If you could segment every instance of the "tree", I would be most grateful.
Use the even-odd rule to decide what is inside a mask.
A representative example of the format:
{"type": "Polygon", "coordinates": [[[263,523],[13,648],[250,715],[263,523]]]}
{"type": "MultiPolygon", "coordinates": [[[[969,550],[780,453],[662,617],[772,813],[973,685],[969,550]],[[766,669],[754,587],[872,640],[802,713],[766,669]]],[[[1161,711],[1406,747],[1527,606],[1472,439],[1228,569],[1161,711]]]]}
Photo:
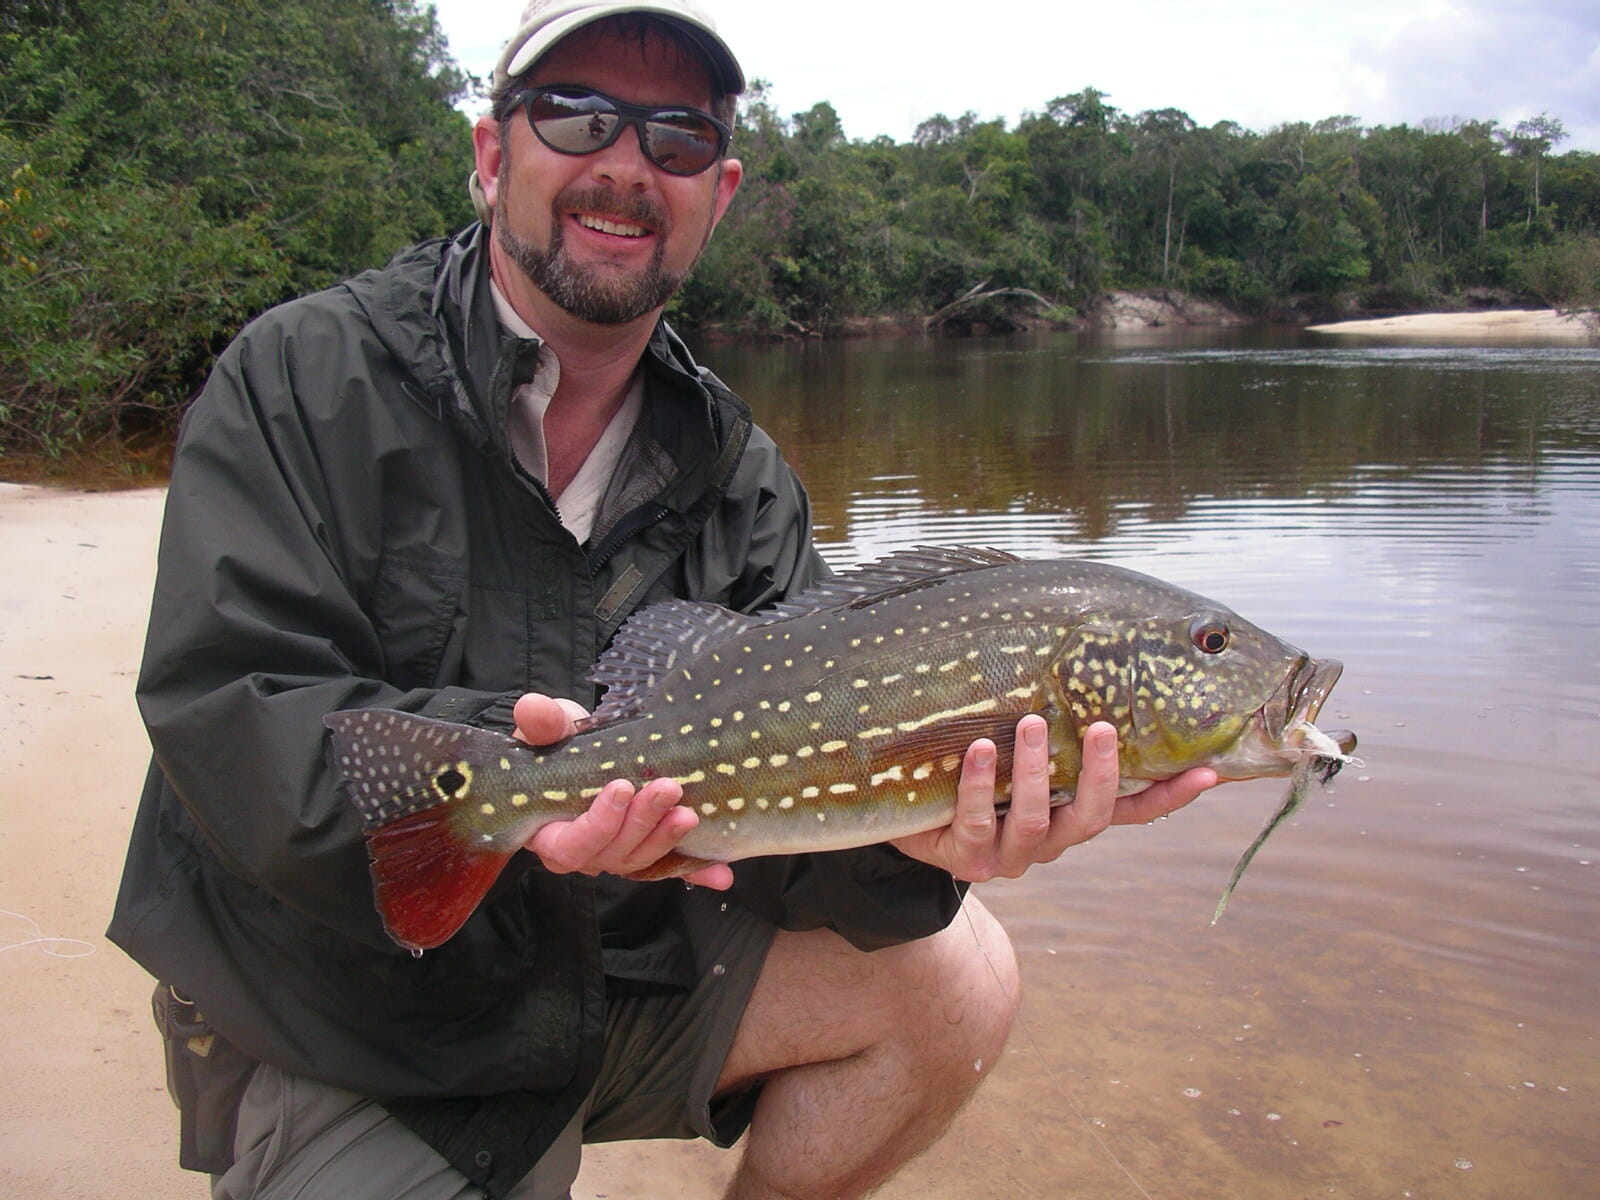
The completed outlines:
{"type": "Polygon", "coordinates": [[[1530,227],[1538,220],[1541,200],[1540,189],[1542,163],[1553,146],[1567,137],[1563,123],[1542,113],[1535,117],[1518,122],[1511,134],[1506,137],[1507,146],[1514,155],[1529,161],[1532,172],[1532,205],[1527,222],[1530,227]]]}

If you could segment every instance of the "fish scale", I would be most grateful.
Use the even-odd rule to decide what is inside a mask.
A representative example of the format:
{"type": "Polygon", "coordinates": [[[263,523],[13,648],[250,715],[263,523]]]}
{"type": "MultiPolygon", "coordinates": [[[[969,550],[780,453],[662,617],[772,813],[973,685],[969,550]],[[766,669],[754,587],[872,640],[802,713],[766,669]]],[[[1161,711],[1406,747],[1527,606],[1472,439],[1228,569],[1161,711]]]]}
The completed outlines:
{"type": "Polygon", "coordinates": [[[1070,560],[1021,560],[999,552],[961,547],[908,551],[828,582],[754,618],[702,603],[671,601],[631,617],[593,674],[608,689],[601,707],[562,745],[535,750],[501,733],[380,709],[331,714],[333,761],[363,819],[379,911],[396,942],[416,949],[436,945],[458,929],[508,860],[544,823],[581,814],[611,778],[673,778],[700,821],[651,875],[683,874],[706,862],[855,847],[949,824],[965,751],[980,736],[997,743],[999,794],[1006,795],[1016,721],[1031,711],[1045,716],[1050,732],[1052,799],[1067,802],[1077,779],[1081,730],[1093,720],[1110,719],[1120,731],[1124,793],[1206,761],[1225,775],[1282,774],[1305,755],[1290,728],[1292,713],[1309,725],[1339,667],[1316,662],[1210,600],[1109,564],[1070,560]],[[1216,630],[1227,645],[1213,653],[1199,641],[1216,630]],[[1246,731],[1268,719],[1278,728],[1251,741],[1246,731]]]}

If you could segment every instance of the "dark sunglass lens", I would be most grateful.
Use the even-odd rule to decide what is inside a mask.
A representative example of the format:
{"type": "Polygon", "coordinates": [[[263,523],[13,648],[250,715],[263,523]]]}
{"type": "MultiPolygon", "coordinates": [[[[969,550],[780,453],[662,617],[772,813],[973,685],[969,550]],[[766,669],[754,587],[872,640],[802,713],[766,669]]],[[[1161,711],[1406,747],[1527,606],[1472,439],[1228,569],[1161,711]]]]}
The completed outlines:
{"type": "Polygon", "coordinates": [[[574,154],[584,154],[603,148],[614,137],[619,118],[614,108],[600,96],[570,96],[557,93],[542,93],[533,97],[528,106],[529,119],[536,133],[546,144],[559,151],[574,154]]]}
{"type": "Polygon", "coordinates": [[[719,149],[719,136],[717,130],[703,119],[692,114],[659,114],[645,124],[650,158],[664,170],[677,174],[694,174],[707,168],[716,159],[719,149]]]}

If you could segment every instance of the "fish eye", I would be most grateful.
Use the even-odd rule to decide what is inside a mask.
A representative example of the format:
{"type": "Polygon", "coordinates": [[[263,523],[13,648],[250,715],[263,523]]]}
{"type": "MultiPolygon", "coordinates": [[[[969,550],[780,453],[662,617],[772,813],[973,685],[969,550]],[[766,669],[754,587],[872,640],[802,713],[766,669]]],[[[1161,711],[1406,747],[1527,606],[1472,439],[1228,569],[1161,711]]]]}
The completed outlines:
{"type": "Polygon", "coordinates": [[[1227,625],[1216,616],[1202,616],[1196,618],[1191,625],[1190,634],[1193,645],[1204,653],[1211,655],[1220,654],[1229,646],[1230,635],[1227,625]]]}

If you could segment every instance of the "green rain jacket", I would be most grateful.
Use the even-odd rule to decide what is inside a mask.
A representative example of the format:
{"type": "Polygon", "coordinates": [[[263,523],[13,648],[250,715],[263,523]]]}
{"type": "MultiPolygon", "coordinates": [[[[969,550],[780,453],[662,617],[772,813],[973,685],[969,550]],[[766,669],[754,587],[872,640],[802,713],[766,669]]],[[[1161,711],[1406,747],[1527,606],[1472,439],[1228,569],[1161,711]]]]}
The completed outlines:
{"type": "MultiPolygon", "coordinates": [[[[532,375],[539,345],[504,333],[493,313],[484,230],[473,225],[456,238],[411,248],[386,267],[266,313],[229,346],[185,422],[170,485],[138,700],[154,748],[109,936],[151,972],[193,999],[222,1036],[252,1058],[380,1100],[491,1196],[524,1176],[574,1112],[597,1072],[608,978],[612,987],[682,988],[690,963],[676,911],[681,886],[547,873],[531,854],[520,854],[458,935],[418,959],[387,940],[374,910],[359,823],[324,760],[324,713],[374,705],[508,729],[515,697],[530,689],[595,702],[587,671],[630,611],[671,596],[708,600],[748,612],[771,604],[826,572],[810,541],[808,503],[801,485],[741,402],[661,325],[645,354],[646,406],[588,546],[564,530],[544,489],[516,465],[504,432],[511,389],[532,375]]],[[[926,936],[949,922],[960,899],[948,876],[882,847],[740,863],[733,898],[791,930],[829,926],[866,949],[926,936]]]]}

